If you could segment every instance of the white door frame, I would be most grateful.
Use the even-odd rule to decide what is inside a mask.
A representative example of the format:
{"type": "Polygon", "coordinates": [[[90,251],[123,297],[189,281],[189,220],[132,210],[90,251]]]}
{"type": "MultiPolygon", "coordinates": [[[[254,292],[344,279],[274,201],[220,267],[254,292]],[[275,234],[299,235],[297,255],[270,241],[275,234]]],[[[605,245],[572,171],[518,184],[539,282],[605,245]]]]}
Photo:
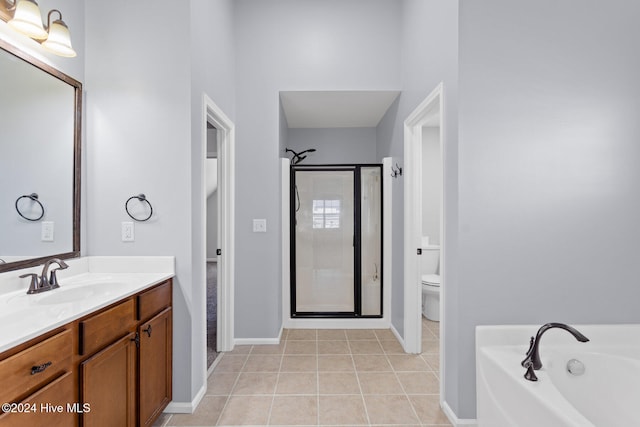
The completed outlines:
{"type": "MultiPolygon", "coordinates": [[[[445,286],[446,277],[444,244],[445,240],[445,226],[444,203],[445,173],[444,126],[443,83],[440,83],[408,117],[404,122],[404,231],[404,341],[405,351],[409,353],[420,353],[422,349],[422,327],[421,312],[422,290],[420,275],[420,264],[416,249],[421,248],[422,224],[422,128],[429,118],[433,116],[434,112],[439,112],[440,140],[443,170],[443,189],[441,198],[440,227],[440,273],[441,277],[440,304],[440,337],[443,338],[445,286]]],[[[443,397],[444,369],[440,368],[440,396],[443,397]]],[[[440,361],[444,363],[443,348],[441,344],[440,349],[440,361]]]]}
{"type": "MultiPolygon", "coordinates": [[[[234,346],[234,223],[235,201],[235,125],[207,95],[203,93],[202,148],[202,194],[204,210],[206,214],[206,188],[205,181],[206,177],[207,123],[211,123],[217,130],[218,158],[218,206],[219,213],[217,222],[219,245],[223,255],[217,257],[218,265],[217,310],[217,351],[232,351],[234,346]]],[[[201,259],[206,259],[206,245],[202,245],[201,259]]],[[[206,232],[206,216],[204,214],[202,232],[206,232]]],[[[205,278],[206,276],[206,262],[205,264],[205,278]]]]}

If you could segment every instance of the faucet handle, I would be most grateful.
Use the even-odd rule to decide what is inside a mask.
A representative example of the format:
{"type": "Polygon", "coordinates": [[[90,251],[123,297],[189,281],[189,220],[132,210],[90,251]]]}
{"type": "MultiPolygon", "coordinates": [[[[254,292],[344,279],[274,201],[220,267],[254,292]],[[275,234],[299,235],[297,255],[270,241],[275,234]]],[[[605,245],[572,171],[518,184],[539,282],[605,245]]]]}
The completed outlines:
{"type": "Polygon", "coordinates": [[[527,369],[525,375],[524,373],[524,378],[530,381],[538,381],[538,379],[535,373],[534,367],[532,362],[530,361],[529,361],[523,365],[527,369]]]}
{"type": "Polygon", "coordinates": [[[56,272],[59,270],[68,268],[68,266],[64,261],[56,259],[57,260],[55,260],[58,265],[58,267],[52,268],[50,272],[50,276],[48,282],[51,287],[51,289],[59,288],[59,284],[58,284],[56,272]]]}
{"type": "Polygon", "coordinates": [[[37,293],[38,285],[38,275],[34,273],[28,273],[30,274],[25,274],[18,277],[20,278],[24,278],[31,277],[30,285],[27,294],[30,294],[37,293]]]}

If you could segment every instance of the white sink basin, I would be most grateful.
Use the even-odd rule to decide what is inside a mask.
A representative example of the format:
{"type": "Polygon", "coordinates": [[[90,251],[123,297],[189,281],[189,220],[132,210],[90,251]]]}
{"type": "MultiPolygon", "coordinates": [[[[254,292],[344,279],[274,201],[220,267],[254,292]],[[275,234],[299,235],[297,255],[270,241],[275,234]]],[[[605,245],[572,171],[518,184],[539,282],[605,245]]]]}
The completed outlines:
{"type": "Polygon", "coordinates": [[[6,303],[11,304],[43,305],[49,305],[64,304],[85,301],[89,299],[103,298],[121,293],[126,284],[117,282],[98,282],[100,283],[89,285],[83,285],[65,286],[63,285],[59,288],[37,294],[21,294],[13,297],[6,300],[6,303]]]}

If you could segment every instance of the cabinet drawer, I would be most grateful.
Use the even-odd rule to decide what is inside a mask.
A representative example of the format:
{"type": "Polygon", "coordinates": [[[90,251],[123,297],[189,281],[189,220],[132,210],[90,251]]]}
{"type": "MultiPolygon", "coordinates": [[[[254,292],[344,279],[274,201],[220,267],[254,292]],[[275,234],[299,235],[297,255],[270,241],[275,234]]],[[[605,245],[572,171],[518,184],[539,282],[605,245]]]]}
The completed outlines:
{"type": "Polygon", "coordinates": [[[16,398],[27,395],[63,372],[70,369],[72,353],[72,330],[65,330],[0,362],[0,378],[2,378],[2,387],[0,387],[0,403],[15,402],[16,398]]]}
{"type": "Polygon", "coordinates": [[[80,355],[85,355],[93,353],[128,333],[135,326],[134,311],[134,299],[129,299],[114,307],[80,322],[80,355]]]}
{"type": "Polygon", "coordinates": [[[137,320],[147,320],[163,309],[171,305],[172,292],[171,281],[168,281],[151,289],[137,296],[138,302],[138,313],[137,320]]]}
{"type": "Polygon", "coordinates": [[[75,386],[72,373],[68,372],[29,396],[19,403],[20,408],[16,407],[16,412],[8,412],[0,415],[0,427],[65,427],[77,425],[78,415],[75,413],[83,408],[74,405],[75,386]]]}

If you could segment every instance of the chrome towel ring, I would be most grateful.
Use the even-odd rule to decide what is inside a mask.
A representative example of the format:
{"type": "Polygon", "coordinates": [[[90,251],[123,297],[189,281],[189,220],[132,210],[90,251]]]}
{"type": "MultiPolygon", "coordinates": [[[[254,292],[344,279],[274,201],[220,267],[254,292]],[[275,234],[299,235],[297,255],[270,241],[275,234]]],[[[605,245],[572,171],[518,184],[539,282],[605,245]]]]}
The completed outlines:
{"type": "Polygon", "coordinates": [[[21,217],[29,221],[38,221],[43,218],[45,211],[43,204],[38,200],[38,193],[32,193],[28,195],[22,195],[16,200],[15,205],[16,210],[21,217]],[[31,218],[23,214],[20,209],[19,205],[20,199],[26,198],[31,200],[39,205],[41,213],[37,218],[31,218]]]}
{"type": "Polygon", "coordinates": [[[144,194],[138,194],[140,195],[136,195],[129,197],[125,203],[125,209],[128,215],[134,220],[139,222],[143,222],[149,220],[153,214],[153,208],[150,202],[149,202],[144,194]],[[145,203],[148,205],[149,209],[149,215],[145,218],[143,219],[137,218],[131,214],[128,207],[129,203],[132,199],[136,199],[140,201],[141,203],[145,203]]]}

